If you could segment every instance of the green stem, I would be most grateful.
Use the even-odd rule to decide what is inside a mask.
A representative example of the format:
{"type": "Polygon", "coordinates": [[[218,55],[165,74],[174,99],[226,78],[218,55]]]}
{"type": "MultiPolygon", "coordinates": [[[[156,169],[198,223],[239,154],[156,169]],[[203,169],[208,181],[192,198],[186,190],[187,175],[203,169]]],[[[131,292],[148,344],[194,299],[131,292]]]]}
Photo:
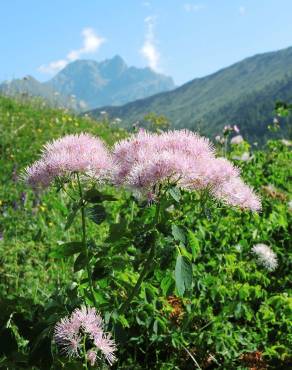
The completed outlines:
{"type": "MultiPolygon", "coordinates": [[[[155,237],[152,244],[147,258],[145,262],[144,266],[134,287],[128,296],[127,300],[124,302],[120,309],[119,313],[122,314],[127,310],[133,298],[139,293],[140,289],[145,277],[147,274],[151,266],[152,261],[155,255],[156,239],[156,237],[155,237]]],[[[154,227],[159,220],[160,207],[160,203],[158,203],[156,207],[156,212],[154,218],[153,225],[154,227]]]]}
{"type": "Polygon", "coordinates": [[[88,249],[87,244],[86,223],[85,208],[85,201],[83,197],[83,192],[79,176],[77,172],[77,177],[79,192],[80,197],[81,201],[81,208],[82,228],[82,241],[86,258],[86,264],[88,279],[91,295],[92,300],[95,306],[96,307],[97,307],[97,303],[95,298],[93,284],[90,265],[88,249]]]}
{"type": "Polygon", "coordinates": [[[138,279],[133,289],[126,300],[121,307],[120,312],[122,314],[127,310],[132,300],[138,293],[140,289],[142,283],[147,273],[149,268],[151,265],[153,258],[155,254],[155,241],[152,245],[148,255],[148,257],[146,261],[138,279]]]}

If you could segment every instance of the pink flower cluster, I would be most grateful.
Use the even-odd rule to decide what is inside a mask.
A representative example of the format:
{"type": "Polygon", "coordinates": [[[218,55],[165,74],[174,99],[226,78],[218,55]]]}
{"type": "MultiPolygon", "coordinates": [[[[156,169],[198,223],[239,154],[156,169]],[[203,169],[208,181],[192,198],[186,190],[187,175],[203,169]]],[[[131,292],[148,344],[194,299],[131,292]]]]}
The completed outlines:
{"type": "Polygon", "coordinates": [[[45,146],[41,159],[26,169],[26,181],[34,187],[48,187],[55,177],[62,176],[73,172],[88,173],[100,181],[106,179],[110,181],[115,185],[129,188],[136,193],[153,199],[159,194],[159,186],[167,183],[174,184],[188,190],[207,190],[215,197],[233,206],[238,206],[244,209],[259,210],[261,205],[259,199],[250,187],[245,184],[239,177],[239,170],[230,162],[223,158],[216,158],[214,149],[209,140],[187,130],[177,130],[165,132],[161,134],[147,132],[141,129],[137,134],[134,134],[127,139],[122,140],[115,145],[111,154],[106,148],[103,142],[99,139],[87,134],[73,135],[66,136],[50,143],[45,146]]]}
{"type": "Polygon", "coordinates": [[[25,170],[25,176],[26,180],[31,186],[45,188],[49,186],[55,177],[63,176],[74,172],[87,173],[92,175],[101,180],[108,176],[108,172],[111,166],[111,156],[104,144],[100,139],[85,133],[75,135],[68,135],[62,138],[52,141],[45,145],[41,158],[25,170]]]}
{"type": "Polygon", "coordinates": [[[239,178],[239,170],[230,162],[223,158],[216,158],[214,150],[209,140],[187,130],[168,131],[162,134],[149,133],[142,130],[136,134],[117,143],[113,150],[114,171],[113,180],[117,185],[124,185],[138,193],[154,199],[157,194],[160,184],[171,183],[188,190],[202,190],[206,189],[215,197],[233,206],[238,206],[244,209],[259,210],[261,206],[259,199],[250,187],[239,178]]]}
{"type": "Polygon", "coordinates": [[[86,354],[87,359],[90,363],[92,367],[101,353],[111,366],[116,360],[115,354],[116,346],[114,341],[109,334],[104,332],[104,325],[101,316],[96,312],[95,308],[88,308],[84,306],[79,309],[75,309],[71,315],[63,318],[61,321],[56,324],[54,332],[54,338],[56,343],[61,349],[64,354],[70,357],[79,357],[82,350],[82,344],[85,335],[92,343],[92,348],[89,349],[86,354]]]}

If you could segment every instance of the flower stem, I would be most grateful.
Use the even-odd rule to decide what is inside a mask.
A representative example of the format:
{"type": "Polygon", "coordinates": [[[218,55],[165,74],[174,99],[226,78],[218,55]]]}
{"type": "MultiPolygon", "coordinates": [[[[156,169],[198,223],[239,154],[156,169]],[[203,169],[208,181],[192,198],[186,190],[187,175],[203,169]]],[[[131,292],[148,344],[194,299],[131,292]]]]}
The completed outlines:
{"type": "MultiPolygon", "coordinates": [[[[149,253],[139,277],[134,287],[128,296],[127,299],[122,305],[119,311],[120,314],[123,314],[128,308],[132,300],[139,292],[144,279],[147,274],[152,263],[152,261],[155,255],[156,241],[156,237],[155,237],[152,243],[149,253]]],[[[154,218],[153,223],[154,227],[157,223],[159,219],[160,208],[160,204],[159,202],[156,206],[156,212],[154,218]]]]}
{"type": "Polygon", "coordinates": [[[127,300],[124,302],[120,309],[120,313],[123,314],[128,308],[132,300],[138,293],[140,289],[142,283],[146,275],[151,264],[153,258],[155,254],[155,241],[152,245],[148,255],[148,257],[146,261],[138,279],[133,289],[128,296],[127,300]]]}
{"type": "Polygon", "coordinates": [[[81,209],[82,229],[82,244],[83,242],[84,251],[86,259],[86,264],[88,279],[91,295],[92,300],[95,306],[96,307],[97,307],[97,303],[95,298],[93,284],[91,271],[87,243],[86,225],[85,206],[85,202],[83,196],[83,192],[79,176],[77,172],[77,177],[79,192],[81,203],[81,209]]]}

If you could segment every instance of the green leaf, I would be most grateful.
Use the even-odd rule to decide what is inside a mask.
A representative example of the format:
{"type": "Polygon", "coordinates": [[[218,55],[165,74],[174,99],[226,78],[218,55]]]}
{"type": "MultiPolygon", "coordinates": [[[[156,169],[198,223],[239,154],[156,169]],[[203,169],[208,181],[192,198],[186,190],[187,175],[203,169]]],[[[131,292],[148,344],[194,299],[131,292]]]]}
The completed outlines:
{"type": "Polygon", "coordinates": [[[176,262],[175,271],[175,277],[176,287],[178,291],[179,295],[183,295],[186,290],[190,289],[192,282],[192,266],[191,262],[186,256],[178,255],[176,262]]]}
{"type": "Polygon", "coordinates": [[[104,207],[104,206],[97,204],[87,209],[87,215],[91,220],[97,224],[101,224],[106,218],[106,211],[104,207]]]}
{"type": "Polygon", "coordinates": [[[200,248],[199,241],[194,233],[190,230],[188,230],[188,238],[189,246],[191,247],[192,255],[193,259],[197,258],[200,252],[200,248]]]}
{"type": "Polygon", "coordinates": [[[115,242],[121,239],[127,232],[127,223],[125,219],[121,219],[119,223],[115,223],[110,225],[109,234],[108,239],[107,237],[107,242],[115,242]]]}
{"type": "Polygon", "coordinates": [[[168,192],[173,199],[177,202],[179,202],[181,198],[181,194],[180,189],[176,187],[173,187],[169,189],[168,192]]]}
{"type": "Polygon", "coordinates": [[[184,244],[185,244],[186,240],[185,234],[182,228],[178,227],[177,225],[173,224],[172,227],[172,234],[175,240],[180,242],[184,244]]]}
{"type": "Polygon", "coordinates": [[[87,262],[87,258],[85,253],[83,252],[81,252],[76,259],[74,263],[74,272],[76,272],[80,271],[80,270],[85,268],[87,262]]]}
{"type": "Polygon", "coordinates": [[[172,277],[170,276],[165,276],[162,280],[160,284],[160,286],[164,296],[167,296],[170,292],[172,286],[174,282],[172,277]]]}
{"type": "Polygon", "coordinates": [[[118,199],[113,196],[114,195],[105,194],[101,193],[101,192],[94,188],[92,188],[85,192],[84,197],[85,200],[90,203],[100,203],[104,201],[114,201],[118,199]]]}
{"type": "Polygon", "coordinates": [[[71,256],[82,251],[84,247],[82,242],[70,242],[62,244],[61,244],[57,250],[53,251],[50,255],[51,257],[58,258],[62,258],[71,256]]]}
{"type": "Polygon", "coordinates": [[[80,202],[76,202],[72,205],[72,209],[68,215],[67,218],[65,226],[65,230],[68,230],[71,226],[77,214],[77,213],[81,206],[80,202]]]}
{"type": "Polygon", "coordinates": [[[92,274],[92,279],[95,280],[99,280],[109,275],[111,271],[110,270],[108,267],[106,267],[104,262],[102,261],[98,261],[94,267],[92,274]]]}

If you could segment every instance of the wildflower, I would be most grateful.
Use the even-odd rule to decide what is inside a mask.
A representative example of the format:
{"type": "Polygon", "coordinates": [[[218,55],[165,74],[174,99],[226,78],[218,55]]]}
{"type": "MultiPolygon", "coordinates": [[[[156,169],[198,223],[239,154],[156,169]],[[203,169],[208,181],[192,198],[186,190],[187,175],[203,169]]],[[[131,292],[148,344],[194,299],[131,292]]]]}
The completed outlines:
{"type": "Polygon", "coordinates": [[[99,139],[84,133],[77,135],[68,135],[64,137],[48,143],[44,146],[43,152],[41,158],[25,170],[25,178],[28,184],[34,187],[40,187],[45,188],[50,185],[54,178],[69,175],[74,172],[85,173],[90,174],[101,180],[106,178],[111,166],[111,157],[103,142],[99,139]]]}
{"type": "Polygon", "coordinates": [[[236,135],[238,136],[234,136],[231,140],[230,143],[234,145],[238,145],[242,143],[244,140],[242,136],[240,135],[236,135]]]}
{"type": "Polygon", "coordinates": [[[232,126],[228,125],[225,125],[223,129],[223,132],[224,136],[225,136],[231,133],[233,130],[232,126]]]}
{"type": "Polygon", "coordinates": [[[236,125],[233,126],[233,130],[235,133],[239,133],[240,131],[239,127],[236,125]]]}
{"type": "Polygon", "coordinates": [[[97,358],[97,353],[95,351],[91,350],[87,352],[87,359],[91,366],[94,366],[95,363],[97,358]]]}
{"type": "Polygon", "coordinates": [[[143,129],[129,138],[118,142],[113,149],[113,160],[116,168],[113,174],[113,182],[118,185],[123,185],[129,188],[134,192],[154,199],[159,193],[160,185],[170,184],[172,183],[187,190],[209,190],[210,194],[229,204],[238,206],[244,209],[260,210],[260,201],[251,188],[244,184],[239,176],[239,170],[235,167],[227,159],[215,157],[214,149],[209,140],[187,130],[168,131],[161,134],[149,133],[143,129]]]}
{"type": "Polygon", "coordinates": [[[237,155],[233,156],[232,159],[242,161],[249,161],[251,158],[250,154],[248,153],[250,152],[244,152],[243,154],[239,156],[237,155]]]}
{"type": "Polygon", "coordinates": [[[276,117],[274,117],[273,120],[273,124],[277,124],[275,125],[279,124],[279,119],[276,117]]]}
{"type": "Polygon", "coordinates": [[[254,192],[252,188],[247,185],[238,177],[235,177],[224,183],[213,191],[215,197],[230,205],[239,207],[243,209],[249,209],[253,211],[259,211],[261,208],[261,203],[259,198],[254,192]]]}
{"type": "Polygon", "coordinates": [[[287,146],[289,146],[287,147],[292,146],[292,141],[290,140],[282,139],[281,141],[283,145],[287,146]]]}
{"type": "Polygon", "coordinates": [[[268,269],[266,270],[272,271],[276,269],[278,264],[276,254],[272,251],[270,247],[264,244],[257,244],[253,246],[252,251],[257,257],[260,264],[261,264],[268,269]]]}
{"type": "Polygon", "coordinates": [[[116,360],[115,354],[116,346],[114,341],[109,334],[104,332],[104,324],[100,315],[96,312],[95,308],[89,308],[84,306],[80,309],[75,309],[70,317],[64,317],[61,321],[56,324],[54,332],[54,338],[56,343],[61,349],[63,353],[69,357],[79,357],[83,350],[82,345],[84,342],[91,346],[91,349],[86,348],[86,356],[92,367],[100,353],[107,361],[111,366],[116,360]]]}

